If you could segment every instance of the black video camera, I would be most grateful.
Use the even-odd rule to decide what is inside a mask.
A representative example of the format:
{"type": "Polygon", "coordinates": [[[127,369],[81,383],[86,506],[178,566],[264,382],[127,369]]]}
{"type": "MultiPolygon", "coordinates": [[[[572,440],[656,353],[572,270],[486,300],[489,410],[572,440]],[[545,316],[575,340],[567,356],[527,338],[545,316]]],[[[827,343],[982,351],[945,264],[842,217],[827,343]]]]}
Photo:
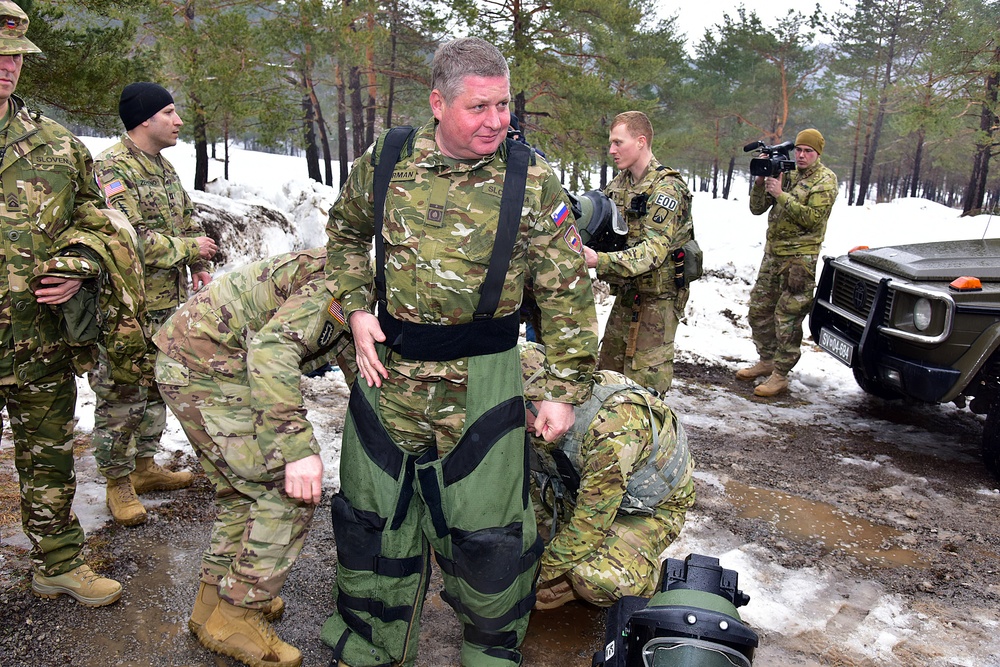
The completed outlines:
{"type": "Polygon", "coordinates": [[[783,173],[795,169],[796,165],[795,161],[788,156],[795,145],[793,141],[789,141],[773,146],[767,146],[760,140],[744,146],[744,153],[756,150],[765,155],[751,159],[750,166],[751,176],[778,177],[783,173]]]}
{"type": "Polygon", "coordinates": [[[662,568],[659,590],[650,600],[635,596],[624,596],[610,608],[607,618],[605,650],[594,655],[592,667],[751,667],[758,641],[758,635],[742,622],[736,608],[749,603],[749,597],[737,588],[738,573],[720,567],[718,559],[691,553],[685,560],[667,559],[662,568]]]}

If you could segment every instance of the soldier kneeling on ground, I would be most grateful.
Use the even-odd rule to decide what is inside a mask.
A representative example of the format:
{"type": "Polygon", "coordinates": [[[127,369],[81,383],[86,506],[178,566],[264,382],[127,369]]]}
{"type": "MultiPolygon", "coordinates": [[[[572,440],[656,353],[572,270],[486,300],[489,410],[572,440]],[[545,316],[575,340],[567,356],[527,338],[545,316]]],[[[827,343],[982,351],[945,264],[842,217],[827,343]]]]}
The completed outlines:
{"type": "MultiPolygon", "coordinates": [[[[535,610],[555,609],[576,598],[605,608],[624,596],[651,596],[656,590],[663,550],[678,537],[688,509],[694,504],[693,460],[688,449],[685,432],[672,410],[656,396],[615,371],[596,371],[591,400],[575,408],[575,425],[560,439],[550,444],[532,435],[532,494],[541,535],[549,523],[549,540],[542,555],[535,610]]],[[[534,401],[539,399],[538,381],[544,374],[544,347],[525,342],[520,347],[528,432],[534,433],[534,401]]]]}

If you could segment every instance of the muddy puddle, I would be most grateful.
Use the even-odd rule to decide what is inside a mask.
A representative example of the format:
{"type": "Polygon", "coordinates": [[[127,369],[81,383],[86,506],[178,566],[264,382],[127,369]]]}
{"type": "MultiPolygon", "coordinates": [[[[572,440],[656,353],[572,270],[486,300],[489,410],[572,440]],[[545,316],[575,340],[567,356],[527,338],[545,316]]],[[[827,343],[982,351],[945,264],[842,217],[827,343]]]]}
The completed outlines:
{"type": "Polygon", "coordinates": [[[916,552],[896,545],[904,533],[891,527],[876,524],[858,516],[841,511],[832,505],[769,489],[755,487],[730,480],[725,483],[725,489],[738,515],[745,518],[762,520],[771,524],[778,533],[788,539],[820,545],[828,552],[839,550],[852,555],[865,564],[884,567],[902,566],[925,567],[929,564],[916,552]]]}

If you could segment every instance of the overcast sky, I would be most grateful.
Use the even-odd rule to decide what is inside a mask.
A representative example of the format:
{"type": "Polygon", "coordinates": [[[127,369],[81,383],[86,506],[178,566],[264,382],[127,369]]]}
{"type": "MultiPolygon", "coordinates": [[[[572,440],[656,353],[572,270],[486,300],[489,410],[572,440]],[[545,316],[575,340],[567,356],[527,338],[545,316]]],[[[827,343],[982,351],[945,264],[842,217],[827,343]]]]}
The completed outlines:
{"type": "MultiPolygon", "coordinates": [[[[791,8],[806,14],[810,13],[817,0],[743,0],[742,4],[739,0],[698,0],[694,2],[680,3],[664,0],[655,0],[660,14],[664,18],[677,14],[679,31],[687,36],[689,50],[693,50],[693,45],[701,39],[706,29],[722,22],[723,14],[727,13],[735,19],[740,3],[746,8],[748,14],[752,11],[756,13],[765,26],[775,23],[777,18],[786,15],[791,8]]],[[[855,0],[818,0],[820,6],[828,15],[844,10],[844,5],[853,6],[855,0]]]]}

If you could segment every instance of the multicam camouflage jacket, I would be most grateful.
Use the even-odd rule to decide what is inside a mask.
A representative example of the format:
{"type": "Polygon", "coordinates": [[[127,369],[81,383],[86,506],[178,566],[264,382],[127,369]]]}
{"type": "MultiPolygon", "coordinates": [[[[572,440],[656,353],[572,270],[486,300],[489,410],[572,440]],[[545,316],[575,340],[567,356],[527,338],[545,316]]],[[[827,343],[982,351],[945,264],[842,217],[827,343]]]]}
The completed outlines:
{"type": "Polygon", "coordinates": [[[126,132],[119,142],[101,152],[96,158],[95,169],[98,185],[108,204],[122,212],[136,229],[142,244],[145,264],[145,290],[149,311],[163,310],[175,307],[187,298],[186,265],[193,271],[206,271],[206,264],[200,258],[196,237],[205,235],[199,223],[192,219],[193,204],[173,166],[162,155],[150,156],[137,147],[126,132]]]}
{"type": "Polygon", "coordinates": [[[36,266],[52,258],[56,238],[80,224],[98,227],[107,222],[103,213],[104,201],[94,186],[92,158],[83,143],[60,125],[36,112],[26,109],[22,100],[13,94],[10,99],[12,116],[5,134],[3,157],[0,161],[0,180],[3,186],[3,207],[0,213],[2,260],[6,266],[0,277],[0,380],[25,385],[74,364],[77,372],[82,373],[94,364],[96,347],[71,347],[65,339],[61,324],[59,307],[39,304],[28,287],[36,266]]]}
{"type": "Polygon", "coordinates": [[[616,205],[628,224],[628,237],[625,250],[612,253],[598,253],[597,275],[617,288],[633,283],[641,293],[656,296],[676,295],[678,291],[674,281],[674,266],[672,253],[693,237],[692,196],[678,171],[661,165],[654,156],[650,162],[643,177],[636,182],[628,169],[621,170],[605,188],[605,193],[616,205]]]}
{"type": "Polygon", "coordinates": [[[635,388],[613,392],[599,407],[585,414],[581,405],[576,408],[577,423],[572,431],[554,443],[546,443],[536,436],[532,436],[532,446],[544,461],[555,448],[563,451],[579,477],[579,489],[571,500],[555,510],[560,512],[558,531],[547,545],[541,561],[544,581],[555,578],[586,559],[603,543],[613,524],[621,515],[637,513],[629,509],[643,493],[636,483],[648,485],[652,477],[646,473],[652,470],[661,472],[667,487],[652,495],[662,496],[657,506],[638,513],[669,518],[671,510],[665,508],[676,493],[683,493],[690,482],[694,466],[683,428],[668,406],[649,392],[631,383],[625,376],[615,372],[601,370],[594,373],[595,384],[611,388],[628,384],[635,388]],[[658,450],[654,460],[650,460],[653,446],[653,418],[658,436],[658,450]]]}
{"type": "Polygon", "coordinates": [[[319,452],[304,406],[300,386],[302,373],[316,369],[335,358],[349,381],[353,378],[353,348],[345,327],[339,303],[333,300],[324,283],[326,251],[321,248],[280,255],[250,264],[218,277],[175,312],[154,335],[153,342],[159,350],[191,370],[250,387],[258,443],[267,460],[273,460],[276,448],[287,463],[319,452]]]}
{"type": "Polygon", "coordinates": [[[836,175],[818,160],[815,164],[803,171],[795,170],[783,175],[782,192],[777,199],[766,192],[763,184],[752,186],[750,198],[750,210],[756,216],[769,209],[765,252],[780,256],[801,255],[818,255],[824,238],[828,219],[838,194],[838,184],[836,175]]]}
{"type": "MultiPolygon", "coordinates": [[[[471,322],[493,249],[506,164],[506,150],[503,143],[496,153],[475,162],[456,161],[439,152],[435,140],[434,120],[417,130],[411,155],[402,157],[393,172],[386,200],[384,226],[388,312],[399,320],[439,326],[471,322]]],[[[498,318],[518,311],[526,278],[533,278],[535,298],[542,313],[542,329],[550,371],[546,378],[546,399],[578,404],[589,396],[591,372],[596,362],[597,319],[590,281],[582,256],[582,242],[556,174],[541,158],[529,167],[519,232],[496,312],[498,318]]],[[[327,282],[333,294],[343,302],[345,313],[373,309],[374,272],[370,256],[373,234],[373,164],[381,139],[356,161],[329,218],[327,282]]],[[[463,359],[452,362],[422,362],[420,372],[462,382],[468,368],[463,359]]]]}
{"type": "Polygon", "coordinates": [[[61,306],[67,338],[73,344],[78,337],[86,338],[85,342],[90,345],[93,339],[80,335],[80,328],[87,323],[94,329],[108,355],[112,380],[120,384],[149,386],[153,379],[153,369],[146,351],[146,309],[142,278],[143,265],[136,233],[125,217],[115,209],[103,209],[106,217],[86,219],[61,234],[53,246],[54,257],[36,266],[31,286],[35,289],[40,286],[40,278],[47,276],[83,279],[87,282],[71,301],[61,306]]]}

